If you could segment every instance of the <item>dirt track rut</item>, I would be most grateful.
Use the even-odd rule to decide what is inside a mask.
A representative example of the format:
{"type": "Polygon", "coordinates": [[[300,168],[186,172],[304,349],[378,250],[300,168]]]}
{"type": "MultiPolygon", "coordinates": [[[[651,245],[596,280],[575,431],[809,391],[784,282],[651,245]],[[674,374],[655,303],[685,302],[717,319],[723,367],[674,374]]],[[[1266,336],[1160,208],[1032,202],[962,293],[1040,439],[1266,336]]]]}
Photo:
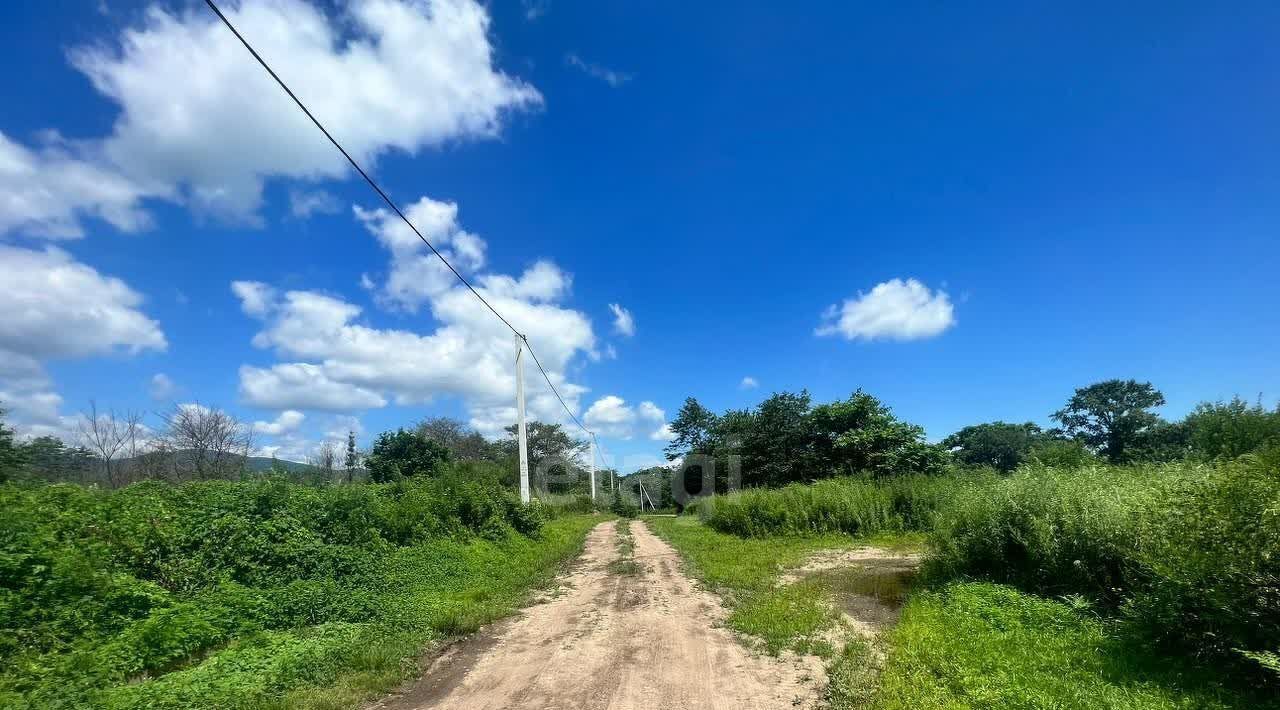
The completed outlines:
{"type": "Polygon", "coordinates": [[[677,553],[638,521],[631,523],[639,572],[633,575],[612,573],[608,564],[619,558],[615,523],[602,523],[590,531],[583,554],[566,577],[560,594],[474,636],[439,657],[419,681],[374,706],[380,710],[415,710],[433,708],[472,710],[519,708],[531,710],[636,710],[647,707],[668,710],[765,710],[813,707],[823,674],[820,661],[807,657],[774,658],[749,652],[719,623],[726,615],[717,598],[696,587],[682,571],[677,553]]]}

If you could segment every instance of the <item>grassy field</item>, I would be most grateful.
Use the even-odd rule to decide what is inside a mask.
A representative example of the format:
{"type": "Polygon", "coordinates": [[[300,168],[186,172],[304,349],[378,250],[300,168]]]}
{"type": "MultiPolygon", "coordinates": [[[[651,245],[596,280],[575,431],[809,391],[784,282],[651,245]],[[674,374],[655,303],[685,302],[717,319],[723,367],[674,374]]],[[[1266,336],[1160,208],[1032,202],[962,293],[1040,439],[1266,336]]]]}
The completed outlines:
{"type": "Polygon", "coordinates": [[[1182,659],[1153,651],[1131,636],[1123,624],[1101,618],[1075,603],[1043,598],[1002,585],[977,582],[960,582],[917,592],[906,605],[901,622],[888,637],[890,654],[870,706],[879,710],[922,710],[966,708],[1055,708],[1081,710],[1104,708],[1113,710],[1234,709],[1280,707],[1274,697],[1224,684],[1224,677],[1210,669],[1196,667],[1182,659]]]}

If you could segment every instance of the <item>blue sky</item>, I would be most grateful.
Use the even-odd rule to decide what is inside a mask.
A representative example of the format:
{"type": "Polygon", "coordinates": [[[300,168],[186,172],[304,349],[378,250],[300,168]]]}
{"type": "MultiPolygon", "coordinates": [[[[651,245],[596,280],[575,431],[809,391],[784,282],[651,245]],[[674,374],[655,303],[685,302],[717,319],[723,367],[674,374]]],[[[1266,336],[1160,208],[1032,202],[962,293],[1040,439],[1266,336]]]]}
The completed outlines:
{"type": "MultiPolygon", "coordinates": [[[[806,388],[825,401],[864,387],[937,439],[966,424],[997,419],[1046,421],[1077,386],[1113,376],[1149,379],[1165,392],[1171,417],[1208,398],[1280,396],[1276,271],[1280,263],[1280,87],[1274,3],[985,4],[980,10],[921,3],[812,5],[802,13],[782,4],[492,2],[226,0],[232,19],[416,220],[523,328],[574,404],[626,469],[658,459],[662,425],[691,393],[716,410],[750,405],[773,391],[806,388]],[[623,332],[610,303],[629,312],[634,332],[623,332]]],[[[437,413],[460,417],[493,434],[511,417],[510,339],[379,213],[377,200],[218,26],[203,4],[63,1],[6,5],[0,47],[7,71],[0,127],[0,260],[7,325],[0,325],[0,400],[27,434],[70,432],[86,403],[151,411],[196,399],[259,423],[263,449],[298,459],[324,438],[356,426],[365,444],[379,431],[437,413]]],[[[532,412],[547,419],[558,410],[529,370],[532,412]]]]}

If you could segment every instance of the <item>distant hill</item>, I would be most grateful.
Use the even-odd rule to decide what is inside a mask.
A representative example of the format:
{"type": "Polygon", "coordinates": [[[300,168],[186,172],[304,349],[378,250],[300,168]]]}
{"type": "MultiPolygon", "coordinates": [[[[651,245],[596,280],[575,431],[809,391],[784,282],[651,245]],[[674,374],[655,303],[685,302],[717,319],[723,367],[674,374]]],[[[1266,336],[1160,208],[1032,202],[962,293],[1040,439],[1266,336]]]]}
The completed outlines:
{"type": "Polygon", "coordinates": [[[274,463],[287,471],[302,473],[317,471],[317,467],[309,464],[280,459],[274,459],[266,457],[251,456],[246,458],[245,463],[248,470],[256,472],[264,472],[270,470],[274,463]]]}
{"type": "MultiPolygon", "coordinates": [[[[318,467],[309,464],[281,459],[274,459],[269,457],[252,456],[244,457],[246,470],[258,473],[268,472],[274,464],[291,473],[312,473],[318,471],[318,467]]],[[[118,464],[127,467],[132,459],[119,459],[118,464]]],[[[178,452],[178,456],[191,456],[189,452],[178,452]]]]}

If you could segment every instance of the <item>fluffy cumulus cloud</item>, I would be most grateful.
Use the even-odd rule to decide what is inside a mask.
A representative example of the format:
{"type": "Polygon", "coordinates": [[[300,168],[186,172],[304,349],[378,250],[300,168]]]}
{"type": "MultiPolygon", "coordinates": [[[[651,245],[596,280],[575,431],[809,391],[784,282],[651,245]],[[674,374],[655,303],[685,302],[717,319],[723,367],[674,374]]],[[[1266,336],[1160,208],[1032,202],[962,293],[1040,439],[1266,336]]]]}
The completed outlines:
{"type": "Polygon", "coordinates": [[[144,298],[119,279],[101,274],[58,248],[30,249],[0,243],[0,308],[7,316],[0,320],[0,402],[23,432],[32,435],[52,434],[65,436],[74,428],[72,419],[58,414],[62,399],[54,390],[43,366],[46,361],[165,350],[168,344],[159,324],[140,310],[144,298]]]}
{"type": "Polygon", "coordinates": [[[584,416],[584,422],[586,426],[602,436],[631,439],[636,417],[636,411],[626,404],[625,400],[614,395],[608,395],[597,400],[588,408],[584,416]]]}
{"type": "MultiPolygon", "coordinates": [[[[233,286],[246,312],[264,321],[252,342],[256,347],[271,351],[285,361],[268,367],[243,366],[240,371],[241,394],[246,403],[272,409],[317,409],[348,412],[385,406],[389,402],[418,405],[446,395],[462,399],[470,411],[472,425],[487,435],[496,436],[515,419],[514,343],[510,331],[463,286],[442,287],[425,297],[438,326],[428,334],[372,327],[360,321],[361,308],[334,296],[308,291],[278,292],[260,283],[236,282],[233,286]]],[[[574,357],[594,353],[595,339],[590,322],[582,313],[563,307],[559,301],[566,293],[571,279],[550,262],[539,261],[517,277],[485,273],[476,280],[477,288],[491,304],[525,332],[554,384],[576,414],[583,387],[567,381],[564,374],[574,357]]],[[[568,418],[530,360],[526,358],[527,406],[531,417],[546,421],[561,421],[568,418]]]]}
{"type": "MultiPolygon", "coordinates": [[[[456,277],[449,269],[399,216],[387,209],[366,209],[356,206],[354,210],[356,217],[391,254],[390,272],[380,290],[373,281],[369,282],[383,302],[414,312],[431,299],[442,294],[457,284],[456,277]]],[[[425,196],[404,209],[405,215],[423,237],[427,240],[456,268],[465,273],[472,273],[484,267],[486,244],[482,239],[461,229],[458,219],[458,206],[452,202],[437,201],[425,196]]]]}
{"type": "Polygon", "coordinates": [[[0,309],[8,315],[0,320],[0,362],[21,363],[37,360],[80,357],[117,351],[135,353],[145,350],[164,350],[168,345],[159,324],[139,310],[143,297],[117,278],[103,275],[57,248],[29,249],[0,244],[0,309]]]}
{"type": "Polygon", "coordinates": [[[0,233],[18,229],[43,237],[63,239],[83,237],[79,216],[92,216],[106,221],[122,231],[133,232],[151,223],[138,204],[142,198],[163,191],[149,190],[105,164],[101,159],[82,155],[86,149],[69,144],[54,134],[46,134],[42,141],[44,145],[34,150],[21,145],[0,131],[0,233]]]}
{"type": "Polygon", "coordinates": [[[758,387],[759,385],[758,381],[752,376],[744,376],[740,382],[739,388],[745,390],[754,389],[758,387]]]}
{"type": "Polygon", "coordinates": [[[634,407],[627,404],[625,400],[615,395],[607,395],[597,400],[587,409],[583,420],[586,426],[602,436],[630,439],[640,432],[652,440],[670,440],[671,434],[664,411],[651,401],[643,401],[634,407]]]}
{"type": "Polygon", "coordinates": [[[629,310],[619,304],[614,303],[610,303],[608,307],[613,314],[614,318],[613,324],[615,332],[626,337],[630,337],[634,335],[636,331],[634,319],[629,310]]]}
{"type": "Polygon", "coordinates": [[[876,285],[868,292],[828,308],[822,317],[823,323],[814,331],[818,336],[839,335],[849,340],[863,339],[867,340],[886,339],[908,340],[926,338],[940,334],[955,324],[954,308],[947,293],[941,290],[933,291],[915,279],[893,279],[876,285]]]}
{"type": "MultiPolygon", "coordinates": [[[[63,237],[79,236],[81,217],[98,217],[129,231],[146,225],[140,202],[148,196],[177,200],[209,213],[252,222],[260,206],[264,179],[274,176],[310,180],[345,176],[350,168],[212,14],[199,6],[175,13],[154,5],[116,40],[71,50],[70,63],[86,75],[96,90],[119,105],[120,113],[109,136],[70,143],[52,135],[41,148],[27,148],[0,134],[0,231],[18,228],[63,237]]],[[[332,12],[305,0],[246,0],[224,7],[229,17],[354,156],[367,163],[392,150],[412,153],[456,139],[497,136],[505,113],[541,105],[537,89],[495,68],[486,7],[473,0],[355,0],[332,12]]],[[[318,202],[302,200],[293,211],[315,212],[318,202]]]]}
{"type": "Polygon", "coordinates": [[[253,428],[255,434],[262,434],[270,436],[279,436],[297,431],[305,419],[305,415],[301,412],[294,410],[285,410],[278,415],[274,421],[254,421],[253,428]]]}

